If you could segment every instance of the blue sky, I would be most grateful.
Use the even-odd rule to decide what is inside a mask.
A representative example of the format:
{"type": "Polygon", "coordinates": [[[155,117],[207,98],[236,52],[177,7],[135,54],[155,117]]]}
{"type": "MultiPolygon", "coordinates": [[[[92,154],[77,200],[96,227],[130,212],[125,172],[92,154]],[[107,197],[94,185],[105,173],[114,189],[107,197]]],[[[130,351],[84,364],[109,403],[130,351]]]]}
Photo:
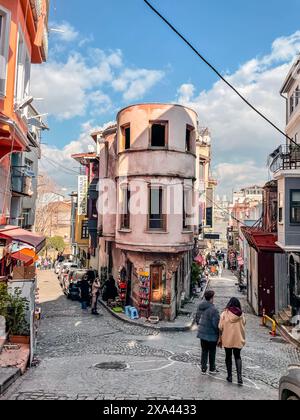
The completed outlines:
{"type": "MultiPolygon", "coordinates": [[[[245,164],[241,172],[248,166],[251,173],[264,164],[262,158],[256,158],[256,150],[246,148],[256,132],[251,131],[256,124],[263,132],[265,140],[260,156],[281,141],[273,130],[261,125],[256,116],[243,109],[245,124],[237,127],[234,111],[245,107],[233,98],[229,91],[223,91],[214,74],[148,9],[142,0],[86,0],[51,0],[50,27],[63,29],[65,32],[50,32],[50,54],[48,63],[34,70],[32,84],[34,94],[46,99],[37,105],[45,112],[50,111],[48,121],[51,131],[43,137],[46,144],[45,153],[48,157],[63,149],[64,156],[78,144],[87,145],[86,131],[113,119],[117,110],[129,103],[153,101],[169,102],[178,101],[195,107],[199,114],[200,123],[208,125],[212,132],[214,148],[214,169],[218,177],[230,176],[229,165],[245,164]],[[220,126],[220,110],[230,108],[223,128],[227,135],[222,138],[220,126]],[[78,89],[72,98],[70,79],[78,89]],[[218,92],[221,88],[219,107],[211,107],[218,99],[218,92]],[[232,145],[226,148],[227,142],[233,137],[232,145]],[[55,111],[55,103],[59,103],[59,113],[55,111]],[[80,80],[80,74],[85,78],[85,82],[80,80]],[[241,144],[237,145],[238,137],[241,144]]],[[[190,0],[152,0],[153,4],[168,17],[219,70],[227,74],[250,99],[280,125],[284,127],[284,105],[277,92],[291,62],[299,51],[300,41],[299,25],[300,5],[299,0],[290,0],[288,10],[280,0],[243,2],[239,0],[212,0],[208,1],[190,0]],[[263,82],[267,95],[261,95],[263,82]]],[[[255,179],[249,178],[249,182],[262,182],[263,171],[255,179]]],[[[223,180],[222,192],[226,192],[230,185],[223,180]]],[[[41,167],[54,175],[44,160],[41,167]]],[[[246,177],[239,179],[237,187],[248,181],[246,177]]],[[[259,146],[262,142],[261,133],[257,140],[259,146]]]]}

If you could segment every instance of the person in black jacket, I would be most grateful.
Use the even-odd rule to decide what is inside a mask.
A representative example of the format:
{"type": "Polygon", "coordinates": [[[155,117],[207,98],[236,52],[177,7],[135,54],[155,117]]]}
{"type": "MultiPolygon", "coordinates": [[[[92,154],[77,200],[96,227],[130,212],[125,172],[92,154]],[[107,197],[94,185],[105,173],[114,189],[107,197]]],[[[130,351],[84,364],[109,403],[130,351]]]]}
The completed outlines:
{"type": "Polygon", "coordinates": [[[115,281],[112,275],[110,275],[108,280],[106,281],[102,287],[102,297],[103,301],[107,302],[109,300],[116,300],[114,299],[118,296],[118,292],[115,281]]]}
{"type": "Polygon", "coordinates": [[[197,337],[200,338],[202,351],[201,364],[202,374],[206,375],[207,369],[208,359],[209,357],[209,361],[210,373],[213,374],[217,373],[216,364],[215,362],[216,358],[216,351],[219,339],[219,327],[220,315],[217,309],[213,304],[215,293],[214,291],[207,291],[205,294],[205,300],[199,305],[196,317],[196,321],[199,326],[198,333],[197,337]]]}
{"type": "Polygon", "coordinates": [[[90,301],[90,284],[88,280],[88,276],[86,274],[79,283],[80,294],[80,298],[82,310],[86,311],[90,301]]]}

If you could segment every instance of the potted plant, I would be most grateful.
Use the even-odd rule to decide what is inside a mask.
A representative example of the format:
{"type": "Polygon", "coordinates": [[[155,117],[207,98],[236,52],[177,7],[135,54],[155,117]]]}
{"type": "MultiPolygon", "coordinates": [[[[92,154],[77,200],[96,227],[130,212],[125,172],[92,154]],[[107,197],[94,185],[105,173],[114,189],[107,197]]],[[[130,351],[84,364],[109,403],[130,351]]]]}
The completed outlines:
{"type": "Polygon", "coordinates": [[[8,294],[7,310],[7,314],[6,319],[10,343],[23,344],[30,344],[30,331],[28,322],[26,320],[26,313],[29,308],[29,303],[27,299],[21,297],[21,292],[19,289],[15,289],[14,294],[8,294]]]}

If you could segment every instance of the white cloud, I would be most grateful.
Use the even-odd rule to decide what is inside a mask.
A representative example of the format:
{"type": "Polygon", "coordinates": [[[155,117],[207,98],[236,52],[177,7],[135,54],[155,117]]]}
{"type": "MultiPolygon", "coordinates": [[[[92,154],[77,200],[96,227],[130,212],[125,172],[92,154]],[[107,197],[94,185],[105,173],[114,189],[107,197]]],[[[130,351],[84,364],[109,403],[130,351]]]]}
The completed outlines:
{"type": "MultiPolygon", "coordinates": [[[[262,174],[266,172],[266,163],[268,154],[280,143],[284,143],[285,139],[256,114],[221,81],[217,81],[211,89],[195,94],[197,90],[193,84],[184,84],[178,88],[178,101],[193,108],[198,112],[201,125],[207,126],[211,129],[213,137],[213,159],[217,171],[220,177],[220,192],[228,190],[230,184],[227,181],[230,168],[235,168],[231,175],[233,185],[236,180],[243,181],[245,185],[261,181],[262,174]],[[221,170],[225,171],[223,176],[221,170]]],[[[271,53],[260,58],[255,58],[245,63],[235,72],[226,76],[229,81],[254,105],[283,130],[285,126],[285,101],[279,96],[279,91],[292,63],[300,49],[300,30],[291,36],[279,38],[273,42],[271,53]]]]}
{"type": "Polygon", "coordinates": [[[52,55],[49,61],[44,66],[34,66],[32,74],[32,92],[34,96],[46,98],[40,106],[41,112],[46,112],[60,120],[65,120],[87,115],[93,116],[105,113],[112,109],[112,100],[110,95],[116,92],[121,92],[125,101],[140,99],[156,84],[164,77],[165,72],[156,70],[137,69],[133,70],[125,67],[121,50],[106,52],[99,49],[89,49],[84,55],[77,52],[70,53],[65,60],[59,60],[52,55]],[[104,87],[108,93],[103,92],[104,87]]]}
{"type": "Polygon", "coordinates": [[[129,101],[141,99],[145,94],[150,89],[156,84],[164,78],[165,74],[163,71],[156,70],[136,69],[125,69],[119,77],[115,79],[112,83],[112,87],[117,91],[123,93],[123,98],[125,101],[129,101]]]}
{"type": "Polygon", "coordinates": [[[51,35],[52,35],[59,40],[59,41],[68,43],[77,40],[79,36],[79,34],[71,24],[65,21],[61,22],[63,23],[57,24],[55,22],[51,22],[50,25],[50,31],[51,35]]]}
{"type": "Polygon", "coordinates": [[[268,177],[268,173],[267,168],[259,165],[254,161],[248,161],[246,160],[241,163],[221,163],[216,165],[214,169],[214,175],[217,179],[222,180],[222,190],[227,192],[232,190],[232,189],[236,190],[243,187],[252,185],[256,184],[260,185],[264,185],[268,177]]]}
{"type": "Polygon", "coordinates": [[[79,174],[79,169],[80,165],[70,156],[76,154],[95,151],[96,145],[90,135],[92,132],[103,129],[114,123],[110,122],[101,127],[94,125],[92,121],[88,121],[81,125],[81,132],[78,139],[72,141],[61,149],[57,147],[44,145],[42,148],[42,157],[40,163],[40,167],[41,171],[46,172],[53,180],[57,184],[66,187],[70,191],[72,187],[76,189],[77,181],[77,177],[79,174]]]}
{"type": "MultiPolygon", "coordinates": [[[[106,55],[102,51],[101,60],[96,64],[90,66],[87,59],[77,52],[70,55],[65,63],[51,60],[47,64],[33,68],[32,85],[32,92],[34,96],[46,98],[42,106],[42,110],[52,115],[61,120],[72,118],[85,115],[87,108],[90,103],[94,104],[97,97],[97,105],[102,105],[101,98],[105,107],[110,98],[106,95],[99,96],[99,88],[105,83],[111,82],[113,78],[113,64],[119,65],[116,53],[106,55]]],[[[100,59],[99,49],[96,53],[100,59]]]]}

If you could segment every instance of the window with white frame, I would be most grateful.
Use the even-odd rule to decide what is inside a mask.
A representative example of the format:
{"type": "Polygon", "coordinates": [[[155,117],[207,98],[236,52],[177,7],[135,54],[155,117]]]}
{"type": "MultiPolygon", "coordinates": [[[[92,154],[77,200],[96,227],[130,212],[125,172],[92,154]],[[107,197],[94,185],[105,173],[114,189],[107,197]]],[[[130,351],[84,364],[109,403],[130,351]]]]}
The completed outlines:
{"type": "Polygon", "coordinates": [[[8,57],[9,41],[10,19],[10,12],[2,7],[0,6],[0,95],[5,96],[6,92],[7,67],[8,57]]]}
{"type": "Polygon", "coordinates": [[[24,99],[29,96],[30,88],[30,74],[31,62],[27,47],[21,30],[19,30],[18,37],[18,52],[16,68],[16,74],[15,97],[15,101],[18,105],[24,99]]]}

